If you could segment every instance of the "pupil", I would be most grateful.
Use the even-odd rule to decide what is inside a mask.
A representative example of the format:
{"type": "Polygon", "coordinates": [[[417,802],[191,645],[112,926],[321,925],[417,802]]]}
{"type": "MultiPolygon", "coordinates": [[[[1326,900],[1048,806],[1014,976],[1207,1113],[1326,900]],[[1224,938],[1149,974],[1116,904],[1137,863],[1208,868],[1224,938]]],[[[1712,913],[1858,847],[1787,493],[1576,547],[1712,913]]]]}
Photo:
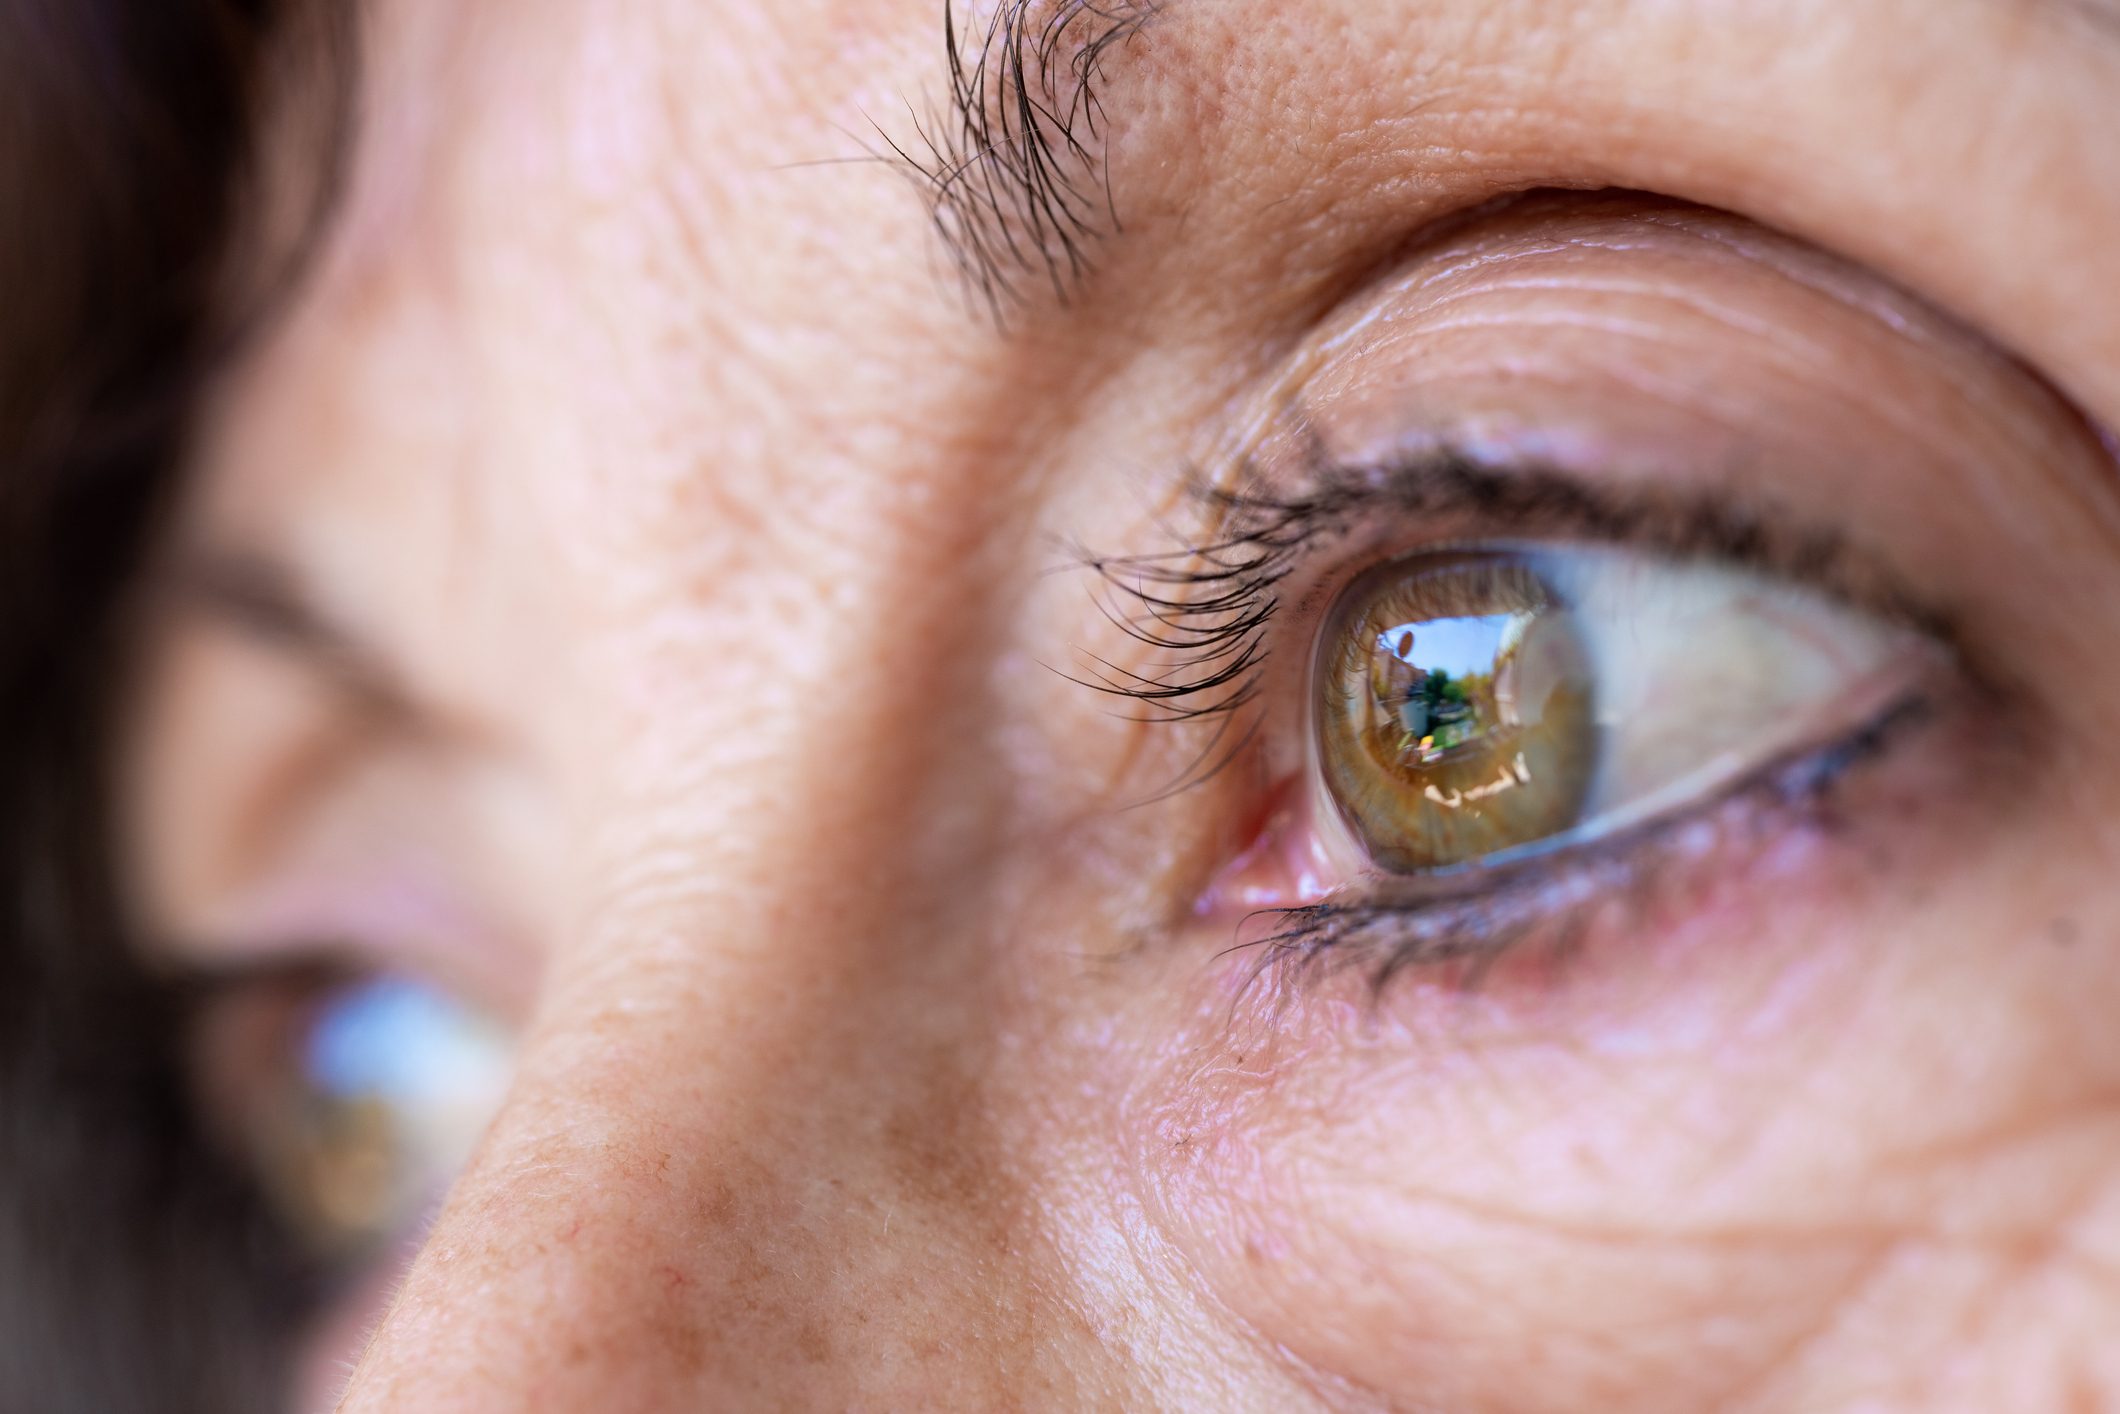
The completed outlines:
{"type": "Polygon", "coordinates": [[[1320,718],[1325,775],[1340,809],[1379,865],[1406,873],[1438,869],[1533,844],[1578,824],[1597,756],[1591,665],[1572,612],[1522,561],[1502,556],[1453,554],[1394,568],[1354,599],[1338,636],[1340,647],[1320,718]]]}

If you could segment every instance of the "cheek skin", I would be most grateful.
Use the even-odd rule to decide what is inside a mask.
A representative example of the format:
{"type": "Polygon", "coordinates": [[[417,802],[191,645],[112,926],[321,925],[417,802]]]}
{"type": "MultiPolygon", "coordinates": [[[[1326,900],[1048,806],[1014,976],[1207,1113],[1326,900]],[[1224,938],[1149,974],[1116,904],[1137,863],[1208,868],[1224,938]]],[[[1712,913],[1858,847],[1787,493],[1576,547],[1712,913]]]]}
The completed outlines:
{"type": "Polygon", "coordinates": [[[1943,1319],[1986,1324],[1971,1379],[2001,1381],[1986,1407],[2052,1407],[2022,1382],[2044,1354],[2095,1351],[2102,1265],[2120,1239],[2120,1190],[2109,1174],[2120,1044],[2084,1033],[2081,1000],[2112,985],[2115,962],[2081,955],[2057,974],[2050,947],[2018,945],[2028,898],[2097,899],[2096,881],[2071,874],[2027,840],[1974,879],[1951,867],[1951,845],[1876,850],[1853,835],[1795,834],[1712,888],[1668,891],[1653,905],[1601,926],[1577,957],[1505,959],[1471,992],[1436,974],[1408,974],[1372,1003],[1361,973],[1240,990],[1249,962],[1217,974],[1225,995],[1131,1124],[1151,1210],[1229,1310],[1317,1371],[1422,1407],[1523,1410],[1832,1407],[1865,1391],[1894,1407],[1960,1407],[1927,1388],[1969,1339],[1938,1328],[1943,1319]],[[1896,1325],[1922,1334],[1877,1347],[1863,1333],[1896,1325]],[[1952,878],[1934,893],[1890,881],[1952,878]]]}

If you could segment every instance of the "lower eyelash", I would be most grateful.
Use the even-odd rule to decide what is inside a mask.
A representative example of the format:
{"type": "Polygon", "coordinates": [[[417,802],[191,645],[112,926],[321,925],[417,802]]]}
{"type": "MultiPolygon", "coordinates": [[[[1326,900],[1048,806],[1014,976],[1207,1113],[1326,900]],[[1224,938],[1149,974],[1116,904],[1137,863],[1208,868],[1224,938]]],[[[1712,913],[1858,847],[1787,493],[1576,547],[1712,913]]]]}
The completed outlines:
{"type": "Polygon", "coordinates": [[[1891,752],[1903,737],[1936,720],[1940,703],[1926,692],[1907,696],[1851,735],[1769,764],[1722,795],[1689,810],[1586,845],[1565,846],[1510,865],[1460,870],[1437,878],[1434,891],[1419,899],[1330,902],[1252,915],[1269,923],[1269,934],[1229,950],[1258,953],[1247,987],[1269,977],[1313,985],[1343,968],[1362,968],[1373,1002],[1398,978],[1416,973],[1439,978],[1460,990],[1475,991],[1502,957],[1544,941],[1549,965],[1561,967],[1578,953],[1591,930],[1611,911],[1637,920],[1658,911],[1681,864],[1740,842],[1738,835],[1759,837],[1801,828],[1823,833],[1840,827],[1839,789],[1853,773],[1891,752]]]}

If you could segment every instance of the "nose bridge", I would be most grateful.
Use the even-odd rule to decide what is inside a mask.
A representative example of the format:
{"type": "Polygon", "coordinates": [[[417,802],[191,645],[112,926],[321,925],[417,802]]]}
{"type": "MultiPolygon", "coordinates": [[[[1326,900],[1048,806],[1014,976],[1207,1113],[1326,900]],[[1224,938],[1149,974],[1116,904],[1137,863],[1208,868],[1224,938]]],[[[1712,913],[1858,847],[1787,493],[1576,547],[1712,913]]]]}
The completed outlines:
{"type": "Polygon", "coordinates": [[[793,607],[755,620],[750,651],[731,662],[724,641],[634,636],[619,671],[716,686],[700,711],[612,725],[638,755],[609,763],[628,787],[604,796],[597,906],[580,933],[555,950],[509,1103],[442,1217],[357,1376],[349,1408],[624,1409],[932,1403],[941,1380],[952,1403],[1012,1404],[1021,1390],[966,1386],[1033,1362],[1034,1332],[1051,1321],[1022,1271],[1041,1240],[1035,1212],[1008,1174],[997,1124],[999,973],[973,898],[990,871],[972,841],[994,838],[998,801],[977,758],[979,631],[921,632],[963,602],[922,558],[932,528],[900,522],[827,592],[828,566],[761,565],[745,592],[793,607]],[[869,618],[829,607],[851,598],[880,608],[869,618]]]}
{"type": "Polygon", "coordinates": [[[927,313],[924,229],[882,221],[857,260],[798,254],[807,237],[869,219],[826,186],[783,171],[784,88],[831,95],[878,56],[847,37],[871,27],[870,10],[843,8],[816,54],[789,58],[781,20],[761,21],[758,47],[692,43],[700,7],[558,7],[559,19],[478,63],[481,103],[438,131],[433,171],[464,173],[445,206],[404,197],[416,235],[377,247],[384,309],[446,305],[479,389],[446,465],[466,468],[468,514],[495,528],[483,587],[498,603],[500,669],[472,673],[482,715],[522,728],[567,805],[576,919],[555,927],[513,1091],[358,1367],[346,1409],[545,1410],[936,1405],[1012,1406],[1021,1393],[975,1382],[1031,1364],[1032,1332],[1052,1322],[1027,1278],[1041,1225],[1003,1163],[1009,1009],[992,940],[1006,925],[979,902],[1003,850],[1005,795],[983,759],[985,668],[1009,613],[989,547],[996,458],[966,436],[954,312],[927,313]],[[424,284],[427,258],[449,271],[446,300],[424,284]]]}

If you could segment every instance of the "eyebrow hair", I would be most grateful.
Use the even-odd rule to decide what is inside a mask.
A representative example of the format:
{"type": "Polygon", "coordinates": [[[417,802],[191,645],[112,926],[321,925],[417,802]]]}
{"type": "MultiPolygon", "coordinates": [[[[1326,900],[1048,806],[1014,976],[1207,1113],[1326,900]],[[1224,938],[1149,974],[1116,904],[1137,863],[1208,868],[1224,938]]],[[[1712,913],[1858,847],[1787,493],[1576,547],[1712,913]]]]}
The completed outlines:
{"type": "Polygon", "coordinates": [[[1107,61],[1162,11],[1168,0],[1002,0],[980,30],[961,26],[957,0],[944,0],[944,41],[947,69],[947,108],[917,123],[920,157],[891,144],[926,187],[933,220],[971,295],[1000,322],[1026,299],[1025,278],[1045,282],[1059,302],[1067,304],[1089,272],[1091,245],[1121,228],[1102,147],[1106,121],[1099,91],[1107,61]]]}

